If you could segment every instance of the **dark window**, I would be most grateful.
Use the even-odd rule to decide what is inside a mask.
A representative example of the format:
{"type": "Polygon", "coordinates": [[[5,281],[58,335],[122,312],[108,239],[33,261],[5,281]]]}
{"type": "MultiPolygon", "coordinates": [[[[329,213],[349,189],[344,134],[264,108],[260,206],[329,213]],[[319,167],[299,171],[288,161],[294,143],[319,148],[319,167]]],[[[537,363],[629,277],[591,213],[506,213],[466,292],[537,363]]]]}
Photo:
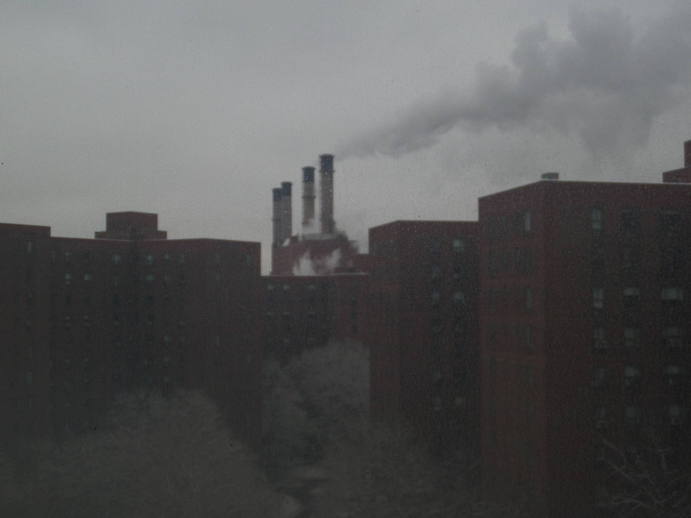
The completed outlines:
{"type": "Polygon", "coordinates": [[[595,232],[601,232],[603,229],[604,216],[602,208],[592,208],[590,216],[591,220],[591,229],[595,232]]]}
{"type": "Polygon", "coordinates": [[[672,211],[665,211],[660,215],[659,222],[659,231],[661,236],[665,238],[672,238],[677,237],[681,234],[682,226],[682,219],[679,213],[672,211]]]}
{"type": "Polygon", "coordinates": [[[629,235],[636,234],[640,233],[641,223],[640,212],[636,209],[628,209],[621,212],[621,228],[624,233],[629,235]]]}
{"type": "Polygon", "coordinates": [[[641,346],[640,328],[628,327],[624,329],[624,345],[629,348],[637,348],[641,346]]]}

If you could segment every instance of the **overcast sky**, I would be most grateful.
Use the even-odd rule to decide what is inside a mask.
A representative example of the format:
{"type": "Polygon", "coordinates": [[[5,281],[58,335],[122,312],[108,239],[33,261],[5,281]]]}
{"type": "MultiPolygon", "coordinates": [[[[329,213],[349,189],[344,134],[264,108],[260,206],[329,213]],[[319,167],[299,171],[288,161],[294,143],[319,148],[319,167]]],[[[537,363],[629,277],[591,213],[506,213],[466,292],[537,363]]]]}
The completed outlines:
{"type": "Polygon", "coordinates": [[[691,138],[691,12],[688,2],[637,0],[538,0],[350,1],[312,0],[235,2],[228,0],[43,0],[0,0],[0,222],[52,225],[53,235],[88,237],[105,226],[105,212],[124,210],[154,211],[171,238],[206,237],[262,241],[265,266],[271,229],[271,188],[283,181],[294,181],[294,229],[299,225],[301,166],[315,164],[319,153],[336,152],[335,209],[337,224],[362,242],[369,227],[397,219],[475,219],[478,196],[530,182],[546,171],[559,171],[565,179],[657,181],[661,171],[682,166],[682,141],[691,138]]]}

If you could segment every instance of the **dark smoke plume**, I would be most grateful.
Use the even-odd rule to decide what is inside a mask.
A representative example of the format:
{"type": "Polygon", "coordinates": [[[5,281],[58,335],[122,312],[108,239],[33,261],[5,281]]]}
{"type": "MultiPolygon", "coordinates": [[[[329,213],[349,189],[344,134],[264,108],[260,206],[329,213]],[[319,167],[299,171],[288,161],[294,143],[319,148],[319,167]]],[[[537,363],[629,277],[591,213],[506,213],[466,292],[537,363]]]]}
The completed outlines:
{"type": "Polygon", "coordinates": [[[615,10],[588,12],[573,10],[569,17],[570,37],[564,41],[551,37],[544,23],[519,32],[508,66],[478,65],[473,91],[447,94],[413,105],[391,124],[359,136],[338,151],[340,158],[378,154],[397,156],[431,146],[444,134],[457,127],[473,131],[494,127],[505,130],[528,126],[534,131],[558,131],[566,135],[577,134],[591,153],[596,157],[646,143],[654,120],[663,113],[689,97],[691,74],[691,7],[682,5],[638,34],[621,11],[615,10]]]}

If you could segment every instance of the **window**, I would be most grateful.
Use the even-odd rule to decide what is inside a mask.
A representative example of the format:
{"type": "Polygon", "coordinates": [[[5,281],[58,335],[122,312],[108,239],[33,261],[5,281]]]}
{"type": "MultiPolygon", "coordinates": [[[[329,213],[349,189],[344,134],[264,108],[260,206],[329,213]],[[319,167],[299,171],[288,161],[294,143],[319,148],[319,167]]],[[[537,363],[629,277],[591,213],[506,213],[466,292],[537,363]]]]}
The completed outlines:
{"type": "Polygon", "coordinates": [[[682,377],[683,372],[682,368],[677,365],[668,365],[665,370],[665,374],[667,381],[668,386],[674,386],[678,385],[682,377]]]}
{"type": "Polygon", "coordinates": [[[71,284],[72,278],[72,274],[70,273],[66,273],[64,274],[65,284],[67,285],[71,284]]]}
{"type": "Polygon", "coordinates": [[[529,310],[533,308],[533,295],[531,287],[526,287],[524,293],[524,299],[525,309],[529,310]]]}
{"type": "Polygon", "coordinates": [[[33,244],[31,241],[27,241],[26,244],[26,252],[27,254],[31,254],[33,250],[33,244]]]}
{"type": "Polygon", "coordinates": [[[463,252],[465,249],[465,244],[463,239],[459,238],[455,238],[452,242],[452,248],[454,252],[459,253],[463,252]]]}
{"type": "Polygon", "coordinates": [[[606,407],[600,407],[596,410],[595,419],[595,425],[597,429],[603,429],[607,427],[608,412],[606,407]]]}
{"type": "Polygon", "coordinates": [[[460,304],[464,304],[465,302],[465,298],[463,292],[459,291],[455,291],[453,295],[453,299],[455,303],[460,304]]]}
{"type": "Polygon", "coordinates": [[[660,233],[665,237],[674,237],[680,232],[682,225],[681,215],[679,213],[672,211],[665,211],[660,216],[660,233]]]}
{"type": "Polygon", "coordinates": [[[592,386],[595,387],[599,387],[603,386],[605,381],[606,375],[606,369],[600,366],[593,369],[592,386]]]}
{"type": "Polygon", "coordinates": [[[528,233],[531,232],[532,228],[532,219],[531,212],[529,211],[525,211],[522,216],[523,224],[523,229],[524,233],[528,233]]]}
{"type": "Polygon", "coordinates": [[[640,371],[637,367],[631,366],[626,366],[624,370],[624,387],[628,389],[635,388],[640,382],[641,375],[640,371]]]}
{"type": "Polygon", "coordinates": [[[641,409],[637,406],[627,406],[625,410],[625,417],[629,424],[636,424],[640,423],[641,415],[641,409]]]}
{"type": "Polygon", "coordinates": [[[668,301],[677,302],[682,301],[684,297],[684,293],[682,287],[668,287],[662,289],[661,296],[662,301],[668,301]]]}
{"type": "Polygon", "coordinates": [[[666,327],[663,331],[663,341],[667,348],[677,349],[683,347],[684,331],[681,327],[666,327]]]}
{"type": "Polygon", "coordinates": [[[598,309],[602,309],[604,306],[604,288],[593,288],[593,308],[598,309]]]}
{"type": "Polygon", "coordinates": [[[631,269],[638,265],[638,250],[631,246],[626,246],[621,249],[621,264],[622,268],[627,269],[631,269]]]}
{"type": "Polygon", "coordinates": [[[592,208],[591,211],[591,226],[592,230],[597,232],[602,231],[603,227],[603,213],[602,209],[598,208],[592,208]]]}
{"type": "Polygon", "coordinates": [[[155,275],[152,273],[150,273],[145,275],[144,280],[147,282],[151,282],[155,280],[155,275]]]}
{"type": "Polygon", "coordinates": [[[146,255],[145,258],[145,264],[150,265],[154,264],[154,256],[152,255],[146,255]]]}
{"type": "Polygon", "coordinates": [[[630,209],[624,210],[621,214],[621,227],[624,232],[629,233],[637,233],[640,229],[640,213],[638,209],[630,209]]]}
{"type": "Polygon", "coordinates": [[[676,426],[680,425],[683,419],[685,413],[685,409],[678,405],[671,405],[668,409],[668,413],[670,425],[676,426]]]}
{"type": "Polygon", "coordinates": [[[602,350],[607,348],[607,344],[605,336],[605,332],[604,328],[600,327],[596,327],[593,331],[593,345],[594,349],[598,350],[602,350]]]}
{"type": "Polygon", "coordinates": [[[624,345],[628,348],[636,348],[640,347],[640,329],[628,327],[624,329],[624,345]]]}
{"type": "Polygon", "coordinates": [[[534,340],[535,333],[533,325],[529,324],[525,326],[525,332],[526,346],[532,350],[535,346],[535,338],[534,340]]]}
{"type": "Polygon", "coordinates": [[[111,258],[113,264],[120,264],[122,263],[122,259],[121,255],[117,254],[113,254],[111,258]]]}
{"type": "Polygon", "coordinates": [[[431,278],[434,279],[439,279],[441,275],[441,270],[440,266],[436,264],[432,266],[431,271],[431,278]]]}
{"type": "Polygon", "coordinates": [[[86,281],[90,281],[93,280],[93,275],[90,273],[85,273],[83,278],[85,282],[86,281]]]}
{"type": "Polygon", "coordinates": [[[635,287],[627,287],[623,289],[623,298],[624,306],[630,309],[636,306],[640,301],[640,292],[639,288],[635,287]]]}

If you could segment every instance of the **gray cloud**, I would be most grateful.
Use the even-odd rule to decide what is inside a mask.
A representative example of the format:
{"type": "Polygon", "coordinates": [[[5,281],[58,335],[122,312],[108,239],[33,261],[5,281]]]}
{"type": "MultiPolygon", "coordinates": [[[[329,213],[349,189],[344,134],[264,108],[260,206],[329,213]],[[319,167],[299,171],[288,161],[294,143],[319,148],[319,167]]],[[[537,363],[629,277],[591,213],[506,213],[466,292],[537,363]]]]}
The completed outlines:
{"type": "Polygon", "coordinates": [[[653,122],[662,114],[688,98],[691,75],[691,7],[680,4],[643,30],[635,31],[626,14],[617,9],[587,11],[574,9],[570,12],[567,39],[552,37],[543,22],[518,33],[508,66],[482,64],[477,67],[474,87],[469,91],[447,91],[437,97],[414,104],[391,123],[357,136],[338,149],[341,157],[379,155],[398,156],[432,146],[444,135],[456,127],[478,133],[491,127],[503,130],[527,129],[538,134],[556,130],[566,135],[578,135],[593,157],[601,158],[647,142],[653,122]]]}

